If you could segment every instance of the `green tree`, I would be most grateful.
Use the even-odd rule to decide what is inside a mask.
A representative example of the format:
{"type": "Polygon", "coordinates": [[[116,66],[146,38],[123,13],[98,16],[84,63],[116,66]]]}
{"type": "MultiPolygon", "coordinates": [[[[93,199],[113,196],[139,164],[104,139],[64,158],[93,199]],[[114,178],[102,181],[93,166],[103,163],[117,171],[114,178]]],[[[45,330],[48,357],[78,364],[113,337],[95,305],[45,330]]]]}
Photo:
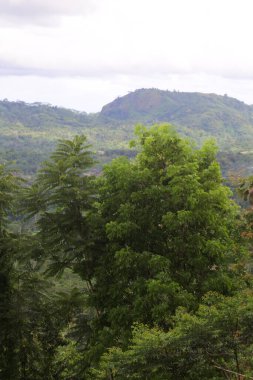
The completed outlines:
{"type": "Polygon", "coordinates": [[[0,167],[0,262],[1,266],[0,273],[0,378],[7,380],[25,380],[60,379],[65,365],[64,361],[56,367],[58,352],[68,339],[76,340],[76,336],[72,338],[72,329],[68,326],[75,325],[74,321],[78,318],[82,321],[82,331],[85,331],[85,320],[84,305],[88,288],[71,274],[71,280],[78,288],[66,288],[66,272],[62,280],[48,279],[45,275],[45,271],[55,274],[61,273],[68,267],[82,275],[83,279],[89,281],[89,271],[82,269],[89,268],[90,262],[89,254],[92,241],[89,235],[93,233],[88,221],[94,194],[92,184],[92,178],[87,171],[93,162],[85,137],[77,137],[72,141],[66,140],[61,142],[50,160],[44,165],[35,181],[30,187],[27,183],[20,190],[19,179],[3,166],[0,167]],[[12,215],[19,201],[26,218],[31,220],[23,226],[19,214],[16,221],[12,215]],[[69,337],[63,337],[63,331],[68,331],[69,337]]]}
{"type": "MultiPolygon", "coordinates": [[[[79,272],[83,262],[85,261],[88,267],[90,244],[92,231],[89,225],[88,218],[94,199],[94,194],[92,186],[92,177],[89,173],[90,168],[94,162],[84,136],[78,136],[71,140],[62,140],[49,160],[44,163],[31,187],[28,187],[23,195],[23,210],[28,218],[34,218],[35,222],[37,245],[35,252],[35,256],[49,260],[49,271],[53,274],[61,273],[65,268],[69,267],[79,272]]],[[[86,277],[83,271],[81,276],[86,277]]]]}
{"type": "MultiPolygon", "coordinates": [[[[145,365],[149,359],[141,356],[141,349],[146,347],[145,336],[158,348],[160,340],[167,339],[167,335],[176,331],[175,316],[179,307],[184,308],[184,313],[194,317],[204,295],[211,291],[226,297],[232,297],[237,290],[245,287],[246,276],[244,263],[245,251],[242,244],[237,220],[239,210],[230,199],[231,192],[223,185],[219,166],[216,160],[216,146],[211,142],[206,143],[201,149],[197,149],[189,142],[179,137],[168,124],[147,129],[141,126],[137,128],[137,140],[133,143],[140,151],[135,159],[121,157],[105,167],[102,174],[95,180],[89,173],[93,160],[84,137],[61,141],[52,158],[43,165],[33,185],[25,189],[23,196],[23,209],[34,222],[30,239],[29,258],[42,263],[48,274],[61,275],[68,267],[84,281],[82,310],[68,321],[58,318],[52,322],[49,335],[39,342],[39,348],[45,349],[53,335],[49,375],[61,379],[105,378],[123,378],[149,379],[151,369],[152,379],[163,379],[168,368],[158,361],[154,368],[148,365],[141,371],[138,360],[145,365]],[[112,348],[117,368],[115,374],[106,372],[111,366],[112,356],[104,356],[97,373],[94,369],[107,348],[112,348]],[[144,328],[133,331],[132,326],[136,323],[144,328]],[[121,359],[126,363],[127,369],[121,369],[121,359]],[[138,371],[133,365],[135,354],[138,371]],[[59,372],[54,372],[59,364],[59,372]]],[[[194,363],[187,364],[183,349],[173,358],[176,367],[170,373],[179,378],[193,371],[194,363]]],[[[200,374],[207,361],[197,369],[200,374]]],[[[56,303],[56,312],[64,310],[56,303]]],[[[218,371],[212,367],[208,368],[212,374],[218,371]]]]}
{"type": "Polygon", "coordinates": [[[0,327],[0,376],[6,379],[10,379],[15,378],[15,335],[15,328],[11,316],[11,310],[10,305],[13,291],[15,255],[16,252],[17,236],[10,231],[10,216],[14,210],[14,205],[15,195],[19,186],[19,181],[18,177],[14,176],[6,166],[0,164],[0,327]]]}
{"type": "MultiPolygon", "coordinates": [[[[78,302],[73,304],[75,294],[70,294],[66,288],[66,296],[70,303],[71,309],[76,310],[75,314],[70,320],[64,317],[64,308],[54,297],[50,296],[41,316],[46,315],[46,307],[55,311],[48,320],[48,335],[43,338],[42,356],[45,358],[44,363],[51,363],[47,370],[48,376],[57,376],[61,378],[69,370],[65,368],[68,361],[68,354],[73,351],[72,346],[75,347],[77,339],[84,350],[87,346],[89,339],[93,314],[86,301],[88,294],[92,292],[94,272],[94,262],[96,257],[95,238],[97,227],[97,221],[93,213],[93,204],[96,200],[96,194],[90,169],[94,162],[88,145],[84,136],[78,136],[72,140],[62,140],[49,160],[44,163],[33,184],[25,188],[21,195],[21,208],[26,219],[30,220],[31,226],[31,231],[27,231],[26,243],[27,247],[27,260],[33,260],[41,267],[40,272],[48,275],[57,276],[59,282],[61,277],[65,278],[65,270],[70,269],[73,276],[77,274],[83,281],[81,296],[77,298],[78,302]],[[48,356],[45,350],[48,343],[48,356]],[[53,303],[53,307],[49,306],[49,301],[53,303]],[[86,303],[86,308],[82,307],[86,303]]],[[[49,292],[54,292],[54,286],[49,288],[49,292]]],[[[74,372],[70,369],[70,373],[74,372]]]]}
{"type": "Polygon", "coordinates": [[[127,350],[116,347],[110,349],[108,353],[104,354],[101,360],[99,369],[93,371],[92,379],[115,380],[135,379],[158,380],[182,379],[186,380],[203,379],[207,380],[230,379],[252,379],[253,362],[252,357],[253,338],[252,331],[253,312],[252,291],[238,293],[232,297],[226,297],[216,293],[208,293],[203,299],[196,313],[188,313],[183,309],[179,309],[174,319],[173,328],[166,332],[156,327],[152,328],[142,325],[136,325],[133,330],[133,337],[127,350]]]}
{"type": "Polygon", "coordinates": [[[97,208],[107,240],[95,269],[94,291],[91,297],[91,302],[99,311],[97,324],[99,347],[109,346],[114,343],[124,347],[131,335],[131,327],[134,322],[144,323],[150,326],[155,324],[164,329],[171,328],[174,313],[179,306],[183,306],[190,310],[196,310],[202,296],[208,291],[216,291],[226,295],[232,294],[241,284],[244,269],[239,263],[244,253],[239,243],[241,238],[236,230],[236,221],[238,210],[230,199],[230,190],[223,185],[219,166],[216,160],[216,148],[212,142],[207,143],[200,149],[196,149],[187,141],[179,137],[168,124],[147,129],[141,126],[137,127],[137,140],[134,144],[141,150],[134,161],[124,157],[115,160],[104,168],[103,175],[98,179],[99,197],[97,208]]]}

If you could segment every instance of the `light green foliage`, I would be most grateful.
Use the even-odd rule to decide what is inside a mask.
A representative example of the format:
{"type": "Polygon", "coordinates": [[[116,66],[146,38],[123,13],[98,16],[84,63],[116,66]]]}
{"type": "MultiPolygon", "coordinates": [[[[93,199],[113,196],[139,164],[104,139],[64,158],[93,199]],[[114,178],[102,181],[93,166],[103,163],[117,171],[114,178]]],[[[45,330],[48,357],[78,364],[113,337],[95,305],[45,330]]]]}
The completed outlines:
{"type": "Polygon", "coordinates": [[[195,149],[186,141],[182,139],[167,125],[146,129],[140,126],[137,130],[138,139],[135,145],[141,150],[135,160],[120,157],[105,167],[103,176],[98,179],[99,193],[98,211],[103,219],[107,242],[96,269],[96,279],[92,301],[100,312],[99,317],[103,327],[103,337],[125,348],[131,335],[131,325],[135,322],[158,326],[164,329],[171,328],[174,313],[179,306],[184,306],[188,310],[195,310],[202,296],[210,290],[228,295],[233,293],[243,282],[235,264],[243,253],[236,227],[237,209],[229,198],[230,192],[222,183],[219,167],[215,159],[216,149],[212,142],[207,143],[200,149],[195,149]]]}
{"type": "Polygon", "coordinates": [[[183,379],[187,380],[200,379],[211,379],[236,378],[236,374],[243,374],[247,378],[252,374],[253,366],[252,355],[253,339],[251,326],[253,313],[252,292],[243,292],[232,297],[225,297],[215,293],[208,293],[204,298],[196,314],[189,314],[183,309],[179,309],[174,320],[174,327],[168,332],[160,330],[156,327],[151,329],[147,326],[141,325],[135,325],[133,332],[133,337],[127,349],[113,348],[102,357],[99,370],[93,370],[93,379],[118,379],[122,380],[129,379],[163,380],[168,379],[183,379]]]}

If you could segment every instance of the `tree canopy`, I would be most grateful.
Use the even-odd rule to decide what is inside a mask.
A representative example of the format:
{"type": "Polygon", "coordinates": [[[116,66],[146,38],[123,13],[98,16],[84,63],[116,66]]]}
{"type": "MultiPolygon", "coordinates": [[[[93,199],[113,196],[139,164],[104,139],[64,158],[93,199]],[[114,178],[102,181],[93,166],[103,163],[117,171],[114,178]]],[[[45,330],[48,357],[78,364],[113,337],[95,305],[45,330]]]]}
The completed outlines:
{"type": "Polygon", "coordinates": [[[0,180],[2,195],[1,217],[2,235],[1,239],[4,280],[1,284],[1,317],[5,324],[5,332],[0,334],[3,349],[0,358],[4,379],[55,379],[60,380],[111,379],[222,379],[234,374],[250,375],[253,368],[250,356],[253,340],[250,328],[252,324],[252,282],[250,270],[250,253],[244,237],[245,227],[239,208],[231,198],[231,191],[223,184],[219,165],[216,160],[217,149],[213,141],[206,142],[202,148],[196,148],[191,142],[180,137],[169,124],[146,128],[140,125],[136,129],[136,140],[131,143],[139,151],[135,158],[121,157],[106,165],[99,177],[92,176],[90,170],[94,161],[85,137],[77,137],[72,140],[62,140],[49,160],[43,164],[34,182],[18,187],[16,177],[3,171],[0,180]],[[14,197],[24,218],[14,220],[10,206],[14,197]]]}

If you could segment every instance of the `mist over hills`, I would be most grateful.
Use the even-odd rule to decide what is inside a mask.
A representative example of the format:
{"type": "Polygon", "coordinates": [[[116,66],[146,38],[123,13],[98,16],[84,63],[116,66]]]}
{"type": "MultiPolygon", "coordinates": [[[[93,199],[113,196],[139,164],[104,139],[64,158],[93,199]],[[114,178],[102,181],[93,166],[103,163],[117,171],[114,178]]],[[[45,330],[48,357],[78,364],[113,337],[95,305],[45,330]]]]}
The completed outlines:
{"type": "Polygon", "coordinates": [[[230,157],[232,153],[237,157],[235,161],[240,166],[240,162],[247,163],[252,157],[240,154],[241,151],[248,151],[252,149],[253,139],[253,107],[226,95],[222,96],[213,94],[191,93],[153,89],[139,89],[115,100],[104,106],[100,113],[90,114],[41,103],[28,104],[22,101],[12,102],[6,100],[0,101],[0,161],[15,160],[18,166],[26,173],[33,173],[38,167],[40,162],[46,158],[54,148],[57,140],[63,138],[70,138],[76,134],[86,134],[90,143],[98,153],[99,158],[104,162],[120,154],[131,154],[128,150],[128,142],[133,136],[134,124],[139,123],[150,125],[155,123],[168,122],[176,126],[177,132],[194,140],[200,145],[206,138],[212,137],[216,138],[220,150],[230,157]]]}

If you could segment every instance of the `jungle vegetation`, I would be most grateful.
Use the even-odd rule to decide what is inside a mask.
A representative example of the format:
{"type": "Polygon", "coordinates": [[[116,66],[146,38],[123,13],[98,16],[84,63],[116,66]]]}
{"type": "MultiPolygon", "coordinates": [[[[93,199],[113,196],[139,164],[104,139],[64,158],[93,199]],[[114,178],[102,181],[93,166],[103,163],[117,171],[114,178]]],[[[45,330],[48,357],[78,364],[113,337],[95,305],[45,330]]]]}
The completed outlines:
{"type": "Polygon", "coordinates": [[[172,123],[180,134],[195,141],[199,148],[207,138],[215,138],[220,151],[218,159],[221,164],[224,177],[229,177],[231,172],[239,172],[243,171],[242,175],[250,175],[253,164],[252,156],[253,134],[253,107],[231,97],[212,94],[194,93],[188,93],[173,91],[164,91],[156,89],[139,89],[115,100],[102,108],[101,112],[89,114],[41,103],[28,104],[21,101],[13,102],[6,100],[0,101],[0,163],[14,161],[14,168],[21,170],[26,177],[34,175],[44,160],[48,159],[55,148],[59,139],[70,139],[77,135],[86,135],[93,147],[94,155],[99,163],[93,168],[93,172],[101,172],[102,165],[120,155],[134,155],[129,148],[129,142],[134,136],[134,126],[138,123],[143,123],[148,126],[158,123],[167,122],[172,123]]]}
{"type": "MultiPolygon", "coordinates": [[[[139,153],[134,157],[121,156],[106,164],[99,176],[94,176],[91,169],[95,164],[92,149],[84,135],[61,140],[48,160],[43,163],[34,180],[27,182],[5,164],[0,167],[0,359],[0,378],[4,380],[111,380],[138,379],[142,380],[199,379],[250,379],[253,375],[252,348],[253,344],[252,229],[252,208],[241,209],[231,198],[231,191],[223,183],[220,167],[217,161],[217,148],[212,139],[198,147],[176,133],[169,124],[147,128],[140,125],[136,128],[136,136],[130,145],[139,153]]],[[[246,202],[251,200],[252,180],[248,179],[241,184],[240,191],[246,202]]]]}

